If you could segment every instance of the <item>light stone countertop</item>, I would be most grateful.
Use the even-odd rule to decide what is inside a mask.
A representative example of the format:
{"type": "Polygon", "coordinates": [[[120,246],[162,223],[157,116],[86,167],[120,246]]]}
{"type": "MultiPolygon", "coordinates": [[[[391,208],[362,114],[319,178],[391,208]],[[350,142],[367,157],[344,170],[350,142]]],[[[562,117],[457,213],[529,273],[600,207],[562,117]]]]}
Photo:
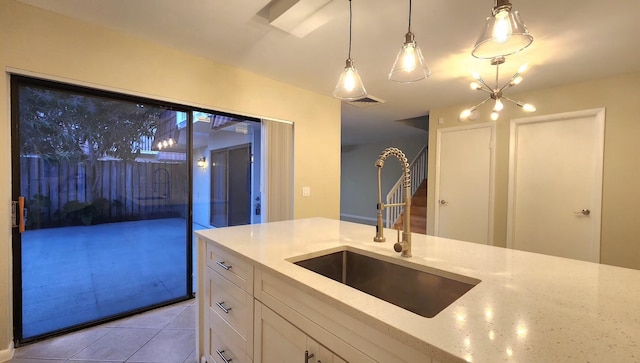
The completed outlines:
{"type": "Polygon", "coordinates": [[[451,361],[488,362],[534,362],[538,363],[567,362],[640,362],[640,271],[417,234],[412,234],[412,258],[403,258],[392,250],[397,235],[394,230],[385,229],[386,243],[374,243],[375,227],[322,218],[307,219],[197,231],[197,235],[234,251],[258,264],[311,288],[314,294],[344,311],[358,311],[357,318],[388,332],[401,341],[421,351],[438,356],[444,351],[458,358],[451,361]],[[477,279],[481,282],[433,318],[425,318],[300,267],[286,259],[342,246],[348,246],[390,257],[402,265],[418,264],[477,279]]]}

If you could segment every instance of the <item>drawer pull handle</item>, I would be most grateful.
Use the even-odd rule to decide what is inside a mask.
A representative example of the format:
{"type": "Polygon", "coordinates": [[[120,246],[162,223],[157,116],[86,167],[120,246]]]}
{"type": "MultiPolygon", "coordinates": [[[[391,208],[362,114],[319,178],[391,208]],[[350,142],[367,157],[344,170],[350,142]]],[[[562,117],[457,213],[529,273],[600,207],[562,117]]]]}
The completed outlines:
{"type": "Polygon", "coordinates": [[[232,359],[228,358],[226,358],[224,354],[224,350],[218,350],[217,348],[216,352],[219,356],[224,362],[224,363],[228,363],[232,361],[232,359]]]}
{"type": "Polygon", "coordinates": [[[228,308],[223,305],[225,303],[223,302],[216,302],[216,305],[222,310],[226,313],[230,313],[228,312],[233,309],[229,308],[228,308]]]}
{"type": "Polygon", "coordinates": [[[216,261],[216,264],[223,268],[223,269],[228,270],[232,268],[232,266],[227,266],[224,261],[216,261]]]}
{"type": "Polygon", "coordinates": [[[309,363],[309,360],[314,357],[314,354],[309,354],[309,351],[305,351],[305,363],[309,363]]]}

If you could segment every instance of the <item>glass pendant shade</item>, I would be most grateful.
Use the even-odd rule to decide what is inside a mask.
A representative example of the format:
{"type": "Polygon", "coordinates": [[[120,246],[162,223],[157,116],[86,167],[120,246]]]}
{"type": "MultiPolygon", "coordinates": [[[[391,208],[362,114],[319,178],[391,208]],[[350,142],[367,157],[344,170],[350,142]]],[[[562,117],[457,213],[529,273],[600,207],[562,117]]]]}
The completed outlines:
{"type": "Polygon", "coordinates": [[[529,34],[517,11],[511,11],[511,4],[502,0],[494,7],[492,16],[486,19],[486,26],[477,41],[471,54],[476,58],[489,59],[514,54],[528,47],[533,41],[533,36],[529,34]]]}
{"type": "Polygon", "coordinates": [[[397,56],[388,78],[392,81],[402,83],[406,83],[418,81],[426,78],[430,76],[430,70],[426,65],[421,50],[415,41],[413,33],[409,32],[405,36],[405,42],[397,56]]]}
{"type": "Polygon", "coordinates": [[[352,61],[349,57],[346,62],[346,66],[340,76],[337,84],[333,92],[333,96],[340,99],[349,101],[359,99],[365,97],[367,93],[359,74],[352,61]]]}

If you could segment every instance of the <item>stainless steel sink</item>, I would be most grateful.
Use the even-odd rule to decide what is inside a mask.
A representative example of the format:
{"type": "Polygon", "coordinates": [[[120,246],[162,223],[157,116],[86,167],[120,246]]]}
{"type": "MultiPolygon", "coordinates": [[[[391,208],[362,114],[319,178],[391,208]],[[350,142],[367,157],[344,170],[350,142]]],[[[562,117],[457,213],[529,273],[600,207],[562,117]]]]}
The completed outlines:
{"type": "Polygon", "coordinates": [[[433,317],[471,289],[481,281],[478,280],[442,271],[442,273],[467,281],[465,282],[420,270],[407,267],[349,250],[344,250],[298,261],[291,261],[295,264],[405,309],[428,318],[433,317]]]}

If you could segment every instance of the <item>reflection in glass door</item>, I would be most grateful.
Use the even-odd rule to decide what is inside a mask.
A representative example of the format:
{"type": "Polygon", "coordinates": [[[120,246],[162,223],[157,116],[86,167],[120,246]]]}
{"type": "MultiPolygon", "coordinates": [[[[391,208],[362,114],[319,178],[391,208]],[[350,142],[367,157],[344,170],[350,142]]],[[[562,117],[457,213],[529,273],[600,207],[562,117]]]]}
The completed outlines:
{"type": "Polygon", "coordinates": [[[223,227],[228,226],[228,212],[229,208],[228,197],[228,152],[224,151],[211,151],[211,195],[210,222],[212,226],[219,227],[223,227]]]}
{"type": "Polygon", "coordinates": [[[226,149],[228,153],[229,166],[227,176],[229,186],[228,191],[229,210],[228,215],[228,224],[231,226],[249,224],[251,220],[251,203],[250,199],[251,193],[251,146],[248,144],[226,149]]]}
{"type": "Polygon", "coordinates": [[[92,324],[150,307],[188,298],[192,295],[191,274],[191,226],[189,212],[190,172],[188,165],[190,112],[172,109],[166,105],[103,92],[19,77],[12,77],[13,198],[24,197],[26,214],[24,234],[13,230],[15,315],[17,343],[92,324]]]}
{"type": "Polygon", "coordinates": [[[250,224],[252,211],[251,204],[251,148],[249,144],[227,148],[211,150],[211,209],[210,214],[211,224],[216,227],[220,227],[250,224]]]}

